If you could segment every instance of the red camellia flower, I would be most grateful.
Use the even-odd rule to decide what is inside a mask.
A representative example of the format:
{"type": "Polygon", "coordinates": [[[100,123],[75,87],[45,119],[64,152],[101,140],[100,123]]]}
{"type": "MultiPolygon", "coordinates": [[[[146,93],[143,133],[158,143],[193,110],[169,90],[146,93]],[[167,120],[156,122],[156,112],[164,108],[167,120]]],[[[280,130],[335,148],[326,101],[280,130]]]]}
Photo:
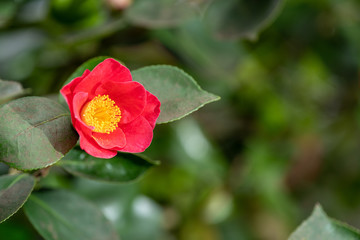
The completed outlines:
{"type": "Polygon", "coordinates": [[[92,71],[86,70],[82,76],[74,79],[60,90],[66,101],[70,109],[73,125],[80,137],[80,147],[90,155],[101,158],[110,158],[115,156],[118,151],[135,153],[144,151],[151,143],[156,120],[160,113],[160,101],[152,94],[146,90],[140,83],[133,81],[129,70],[114,59],[106,59],[95,67],[92,71]]]}

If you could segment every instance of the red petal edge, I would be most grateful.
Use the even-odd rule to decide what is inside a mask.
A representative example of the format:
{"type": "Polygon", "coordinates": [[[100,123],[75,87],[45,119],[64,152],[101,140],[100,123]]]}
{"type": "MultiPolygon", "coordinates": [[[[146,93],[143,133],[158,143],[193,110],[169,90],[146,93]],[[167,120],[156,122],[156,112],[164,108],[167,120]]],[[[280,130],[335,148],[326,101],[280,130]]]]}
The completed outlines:
{"type": "Polygon", "coordinates": [[[149,92],[147,90],[147,103],[143,112],[142,115],[149,123],[152,128],[154,128],[156,123],[156,121],[160,113],[160,108],[161,104],[157,97],[149,92]]]}
{"type": "Polygon", "coordinates": [[[121,127],[126,137],[126,146],[123,148],[113,148],[115,149],[124,152],[136,153],[145,151],[145,150],[151,143],[153,136],[153,130],[149,123],[148,122],[144,117],[140,116],[129,124],[122,125],[121,127]]]}
{"type": "Polygon", "coordinates": [[[131,73],[130,73],[129,69],[124,66],[117,61],[111,58],[109,58],[98,64],[85,79],[78,84],[74,90],[76,92],[88,92],[89,94],[93,94],[96,88],[101,84],[105,84],[110,81],[113,82],[125,82],[132,81],[131,73]]]}
{"type": "Polygon", "coordinates": [[[119,128],[113,132],[109,134],[105,133],[99,133],[93,132],[92,135],[93,137],[100,146],[105,149],[119,148],[123,148],[126,144],[126,139],[125,135],[121,129],[119,128]]]}

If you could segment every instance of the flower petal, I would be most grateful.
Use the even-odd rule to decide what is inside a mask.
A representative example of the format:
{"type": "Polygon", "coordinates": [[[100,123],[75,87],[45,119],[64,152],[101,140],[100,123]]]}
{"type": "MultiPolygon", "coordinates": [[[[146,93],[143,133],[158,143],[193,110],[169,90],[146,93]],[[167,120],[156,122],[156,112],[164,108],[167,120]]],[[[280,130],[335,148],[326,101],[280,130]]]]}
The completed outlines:
{"type": "Polygon", "coordinates": [[[144,117],[141,116],[136,119],[130,123],[128,124],[121,125],[121,129],[122,129],[126,137],[126,144],[124,148],[114,148],[114,149],[125,152],[129,152],[133,153],[142,152],[149,146],[152,140],[153,136],[153,130],[149,123],[148,122],[144,117]]]}
{"type": "Polygon", "coordinates": [[[156,123],[156,121],[160,113],[160,106],[161,104],[157,97],[147,91],[147,102],[144,110],[142,114],[143,117],[148,121],[152,128],[154,128],[156,123]]]}
{"type": "Polygon", "coordinates": [[[88,100],[88,93],[80,92],[74,95],[73,102],[73,106],[72,110],[73,110],[72,118],[74,115],[73,124],[80,137],[80,147],[84,150],[89,154],[96,157],[103,158],[110,158],[114,157],[117,153],[117,151],[105,149],[100,146],[92,137],[92,131],[93,127],[87,126],[81,119],[80,113],[83,106],[88,100]]]}
{"type": "Polygon", "coordinates": [[[93,132],[92,135],[93,137],[96,141],[101,147],[106,149],[117,148],[123,148],[126,144],[126,140],[125,135],[121,129],[119,128],[113,132],[109,134],[105,133],[101,133],[93,132]]]}
{"type": "Polygon", "coordinates": [[[64,86],[60,91],[60,92],[65,99],[68,104],[70,109],[71,109],[70,105],[72,104],[72,100],[74,88],[88,75],[90,74],[90,71],[86,69],[82,75],[82,76],[74,78],[71,82],[64,86]]]}
{"type": "Polygon", "coordinates": [[[113,150],[105,149],[98,145],[96,141],[91,137],[91,130],[85,127],[81,124],[80,123],[76,129],[78,132],[80,136],[80,145],[81,149],[82,149],[89,154],[95,157],[102,158],[111,158],[117,155],[117,151],[113,150]]]}
{"type": "Polygon", "coordinates": [[[126,67],[122,65],[117,61],[113,59],[109,58],[98,64],[85,79],[78,84],[74,90],[78,92],[88,92],[91,96],[95,90],[101,83],[105,83],[109,81],[114,82],[125,82],[132,81],[131,73],[126,67]]]}
{"type": "Polygon", "coordinates": [[[153,129],[155,126],[156,120],[160,113],[160,102],[155,96],[145,90],[141,84],[133,81],[129,70],[114,59],[106,59],[95,67],[92,71],[85,70],[82,76],[75,78],[68,84],[61,89],[61,93],[64,97],[69,106],[74,127],[80,136],[80,147],[89,154],[101,158],[110,158],[116,155],[117,151],[130,152],[143,152],[151,143],[153,136],[153,129]],[[116,130],[110,134],[93,132],[94,127],[86,125],[81,118],[81,111],[85,104],[93,99],[97,95],[109,95],[110,99],[114,100],[116,104],[121,110],[121,119],[116,130]]]}
{"type": "Polygon", "coordinates": [[[121,112],[121,117],[120,124],[126,124],[132,121],[138,117],[143,111],[145,107],[146,101],[146,91],[144,87],[140,83],[136,82],[126,82],[118,83],[110,82],[105,85],[101,86],[96,90],[95,94],[105,95],[105,94],[110,96],[108,97],[115,101],[116,105],[120,108],[121,112]]]}
{"type": "MultiPolygon", "coordinates": [[[[88,100],[88,93],[83,92],[79,92],[74,95],[72,104],[73,104],[72,108],[73,114],[70,114],[77,120],[74,120],[80,122],[83,124],[91,130],[95,128],[93,127],[87,126],[82,120],[80,115],[82,108],[84,105],[88,100]]],[[[74,122],[73,120],[73,124],[75,125],[74,122]]]]}

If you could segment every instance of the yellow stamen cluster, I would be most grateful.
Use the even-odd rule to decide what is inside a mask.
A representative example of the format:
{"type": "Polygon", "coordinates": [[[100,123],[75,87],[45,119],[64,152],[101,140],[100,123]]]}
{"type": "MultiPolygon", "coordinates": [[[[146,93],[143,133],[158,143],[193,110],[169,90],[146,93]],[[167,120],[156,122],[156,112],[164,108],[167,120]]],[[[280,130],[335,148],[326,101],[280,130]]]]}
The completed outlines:
{"type": "Polygon", "coordinates": [[[104,133],[108,134],[112,132],[116,129],[121,118],[121,112],[119,108],[114,101],[110,99],[108,95],[98,95],[89,102],[85,104],[81,111],[81,118],[83,122],[89,126],[94,126],[94,132],[104,133]]]}

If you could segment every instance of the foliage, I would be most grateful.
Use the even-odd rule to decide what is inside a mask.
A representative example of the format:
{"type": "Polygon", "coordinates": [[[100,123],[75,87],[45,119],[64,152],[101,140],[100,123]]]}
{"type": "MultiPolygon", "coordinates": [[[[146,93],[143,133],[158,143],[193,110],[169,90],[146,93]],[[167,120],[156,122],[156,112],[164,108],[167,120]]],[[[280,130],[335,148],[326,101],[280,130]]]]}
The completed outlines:
{"type": "Polygon", "coordinates": [[[14,168],[22,170],[30,170],[48,167],[56,162],[64,156],[77,142],[78,136],[71,126],[71,121],[70,114],[59,104],[47,98],[35,97],[25,97],[10,102],[4,105],[0,109],[1,119],[0,124],[1,147],[0,160],[14,168]]]}
{"type": "Polygon", "coordinates": [[[346,239],[353,240],[360,239],[360,233],[359,231],[340,222],[331,219],[327,217],[327,216],[319,205],[315,207],[315,208],[311,216],[290,236],[289,240],[312,239],[346,239]]]}
{"type": "Polygon", "coordinates": [[[0,187],[1,191],[0,200],[1,211],[0,218],[0,222],[4,221],[16,212],[25,202],[29,196],[32,191],[35,184],[35,180],[33,176],[26,174],[21,174],[17,175],[5,175],[0,177],[0,187]]]}

